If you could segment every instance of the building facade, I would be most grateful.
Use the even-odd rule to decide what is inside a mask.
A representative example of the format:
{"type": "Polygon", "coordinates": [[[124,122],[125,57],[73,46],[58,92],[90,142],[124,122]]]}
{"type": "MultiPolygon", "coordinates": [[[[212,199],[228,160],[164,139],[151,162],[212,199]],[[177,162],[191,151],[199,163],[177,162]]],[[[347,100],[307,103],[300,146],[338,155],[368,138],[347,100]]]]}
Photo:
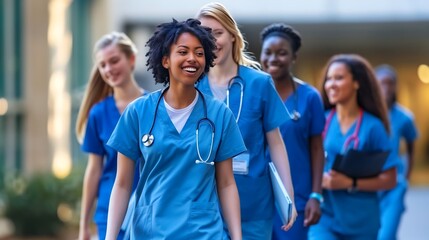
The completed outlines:
{"type": "MultiPolygon", "coordinates": [[[[0,6],[0,185],[18,173],[31,174],[35,172],[53,170],[59,176],[64,176],[74,164],[84,164],[86,157],[80,150],[74,134],[74,126],[77,112],[92,64],[92,46],[100,36],[113,30],[126,32],[137,43],[139,51],[136,78],[143,87],[150,90],[158,88],[145,68],[145,44],[157,24],[175,18],[182,21],[193,16],[206,1],[190,0],[186,1],[96,0],[1,0],[0,6]]],[[[429,65],[429,2],[422,0],[343,1],[339,0],[279,1],[272,0],[251,2],[244,0],[222,1],[235,18],[249,43],[249,50],[259,57],[260,47],[259,32],[267,25],[274,22],[284,22],[295,27],[302,35],[303,45],[295,71],[298,77],[317,86],[322,66],[334,53],[358,53],[370,60],[373,65],[388,63],[397,69],[399,76],[399,102],[414,111],[420,135],[416,148],[416,166],[428,165],[429,153],[429,117],[426,104],[429,100],[429,85],[422,76],[418,77],[418,67],[429,65]]]]}

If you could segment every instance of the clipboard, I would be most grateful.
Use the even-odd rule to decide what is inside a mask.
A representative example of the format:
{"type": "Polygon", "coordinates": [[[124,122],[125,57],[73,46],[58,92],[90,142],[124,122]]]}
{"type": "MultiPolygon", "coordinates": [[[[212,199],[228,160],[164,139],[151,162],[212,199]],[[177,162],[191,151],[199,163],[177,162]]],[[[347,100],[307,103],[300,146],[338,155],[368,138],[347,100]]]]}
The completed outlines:
{"type": "Polygon", "coordinates": [[[292,214],[292,202],[287,191],[286,190],[276,169],[275,165],[271,162],[269,162],[269,168],[274,197],[275,203],[276,208],[281,218],[283,224],[286,225],[290,221],[292,214]]]}
{"type": "Polygon", "coordinates": [[[373,151],[375,152],[359,151],[354,149],[350,149],[343,155],[338,154],[335,159],[332,169],[353,178],[367,178],[376,176],[381,173],[384,165],[391,151],[373,151]]]}

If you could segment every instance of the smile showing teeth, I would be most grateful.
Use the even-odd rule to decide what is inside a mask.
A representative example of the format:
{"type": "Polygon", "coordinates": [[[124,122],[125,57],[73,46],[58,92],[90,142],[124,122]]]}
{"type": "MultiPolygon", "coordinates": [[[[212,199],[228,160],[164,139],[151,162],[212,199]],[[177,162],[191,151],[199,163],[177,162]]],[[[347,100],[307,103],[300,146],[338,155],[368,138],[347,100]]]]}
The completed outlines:
{"type": "Polygon", "coordinates": [[[187,67],[183,69],[186,71],[191,72],[195,72],[198,70],[196,68],[192,67],[187,67]]]}

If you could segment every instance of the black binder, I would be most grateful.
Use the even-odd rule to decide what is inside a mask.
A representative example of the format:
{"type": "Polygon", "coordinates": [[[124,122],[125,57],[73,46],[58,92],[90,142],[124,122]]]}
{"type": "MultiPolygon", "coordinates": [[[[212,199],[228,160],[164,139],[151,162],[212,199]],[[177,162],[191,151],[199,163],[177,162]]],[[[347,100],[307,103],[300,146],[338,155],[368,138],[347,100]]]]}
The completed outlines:
{"type": "Polygon", "coordinates": [[[367,178],[376,176],[381,173],[384,165],[389,155],[390,151],[376,151],[374,152],[358,151],[354,149],[350,149],[343,155],[338,154],[335,159],[332,169],[353,178],[367,178]]]}

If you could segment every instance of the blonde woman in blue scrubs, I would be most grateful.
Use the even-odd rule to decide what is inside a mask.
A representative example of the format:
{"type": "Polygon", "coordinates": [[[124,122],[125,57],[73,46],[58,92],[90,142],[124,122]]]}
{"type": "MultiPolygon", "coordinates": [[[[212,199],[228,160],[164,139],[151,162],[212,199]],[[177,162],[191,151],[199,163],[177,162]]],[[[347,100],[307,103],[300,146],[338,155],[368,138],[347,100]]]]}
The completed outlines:
{"type": "MultiPolygon", "coordinates": [[[[234,20],[226,8],[218,3],[209,3],[201,8],[197,14],[197,18],[201,21],[203,25],[211,28],[217,44],[215,65],[205,77],[199,82],[198,87],[201,91],[222,101],[230,108],[234,115],[241,132],[248,151],[233,159],[234,169],[234,174],[240,197],[241,214],[242,218],[243,239],[271,240],[274,210],[274,202],[268,168],[269,160],[265,153],[269,149],[273,161],[288,192],[293,200],[294,193],[290,174],[288,156],[278,127],[288,119],[284,104],[277,93],[270,75],[254,69],[259,67],[259,63],[244,53],[245,42],[234,20]]],[[[282,227],[283,231],[289,229],[293,224],[296,218],[295,205],[293,211],[292,221],[282,227]]]]}
{"type": "Polygon", "coordinates": [[[326,124],[323,135],[326,154],[326,161],[322,183],[324,202],[322,206],[322,215],[319,223],[310,227],[309,240],[334,240],[338,239],[357,240],[376,240],[380,224],[380,215],[378,191],[394,188],[396,181],[396,159],[390,155],[383,167],[382,172],[376,176],[368,178],[352,178],[331,169],[335,158],[339,154],[343,154],[349,149],[353,149],[366,152],[391,150],[389,139],[389,125],[386,108],[380,89],[371,66],[368,61],[359,55],[351,54],[334,55],[328,62],[324,70],[322,96],[327,114],[326,124]]]}
{"type": "MultiPolygon", "coordinates": [[[[117,152],[106,144],[121,115],[125,108],[130,102],[144,94],[144,90],[138,86],[133,76],[133,71],[135,66],[137,50],[134,44],[124,33],[113,32],[103,36],[95,45],[94,50],[95,63],[90,78],[79,112],[76,125],[76,132],[78,139],[82,144],[82,150],[87,152],[89,156],[84,178],[79,235],[79,240],[87,240],[91,239],[90,219],[93,206],[97,201],[94,218],[97,228],[99,239],[104,239],[106,234],[108,207],[111,193],[117,170],[117,152]]],[[[136,185],[139,174],[136,170],[133,190],[136,185]]],[[[125,231],[121,230],[118,239],[122,239],[125,231]]]]}
{"type": "Polygon", "coordinates": [[[233,175],[231,158],[246,150],[238,127],[231,111],[222,103],[202,94],[195,88],[195,84],[212,65],[214,58],[215,41],[208,29],[201,26],[198,20],[190,19],[183,22],[174,21],[159,25],[146,45],[149,47],[147,64],[157,82],[168,86],[163,90],[152,93],[131,103],[124,112],[107,144],[118,151],[118,174],[113,188],[109,211],[106,240],[116,239],[125,211],[131,191],[132,178],[129,173],[133,171],[138,160],[142,159],[140,179],[136,191],[136,205],[131,224],[130,235],[131,239],[200,239],[205,240],[222,239],[224,221],[231,235],[231,239],[238,240],[242,238],[241,230],[238,192],[233,175]]]}
{"type": "Polygon", "coordinates": [[[376,75],[381,87],[385,101],[388,107],[391,130],[392,151],[395,157],[398,158],[397,177],[397,183],[395,189],[380,192],[381,202],[381,228],[378,236],[378,240],[393,240],[397,239],[397,234],[403,212],[405,211],[405,196],[408,186],[408,181],[412,171],[414,156],[414,143],[418,136],[418,132],[414,122],[414,116],[409,110],[399,104],[396,99],[397,91],[397,75],[394,69],[388,65],[382,65],[375,68],[376,75]],[[406,152],[404,158],[399,154],[401,140],[405,140],[406,152]]]}

